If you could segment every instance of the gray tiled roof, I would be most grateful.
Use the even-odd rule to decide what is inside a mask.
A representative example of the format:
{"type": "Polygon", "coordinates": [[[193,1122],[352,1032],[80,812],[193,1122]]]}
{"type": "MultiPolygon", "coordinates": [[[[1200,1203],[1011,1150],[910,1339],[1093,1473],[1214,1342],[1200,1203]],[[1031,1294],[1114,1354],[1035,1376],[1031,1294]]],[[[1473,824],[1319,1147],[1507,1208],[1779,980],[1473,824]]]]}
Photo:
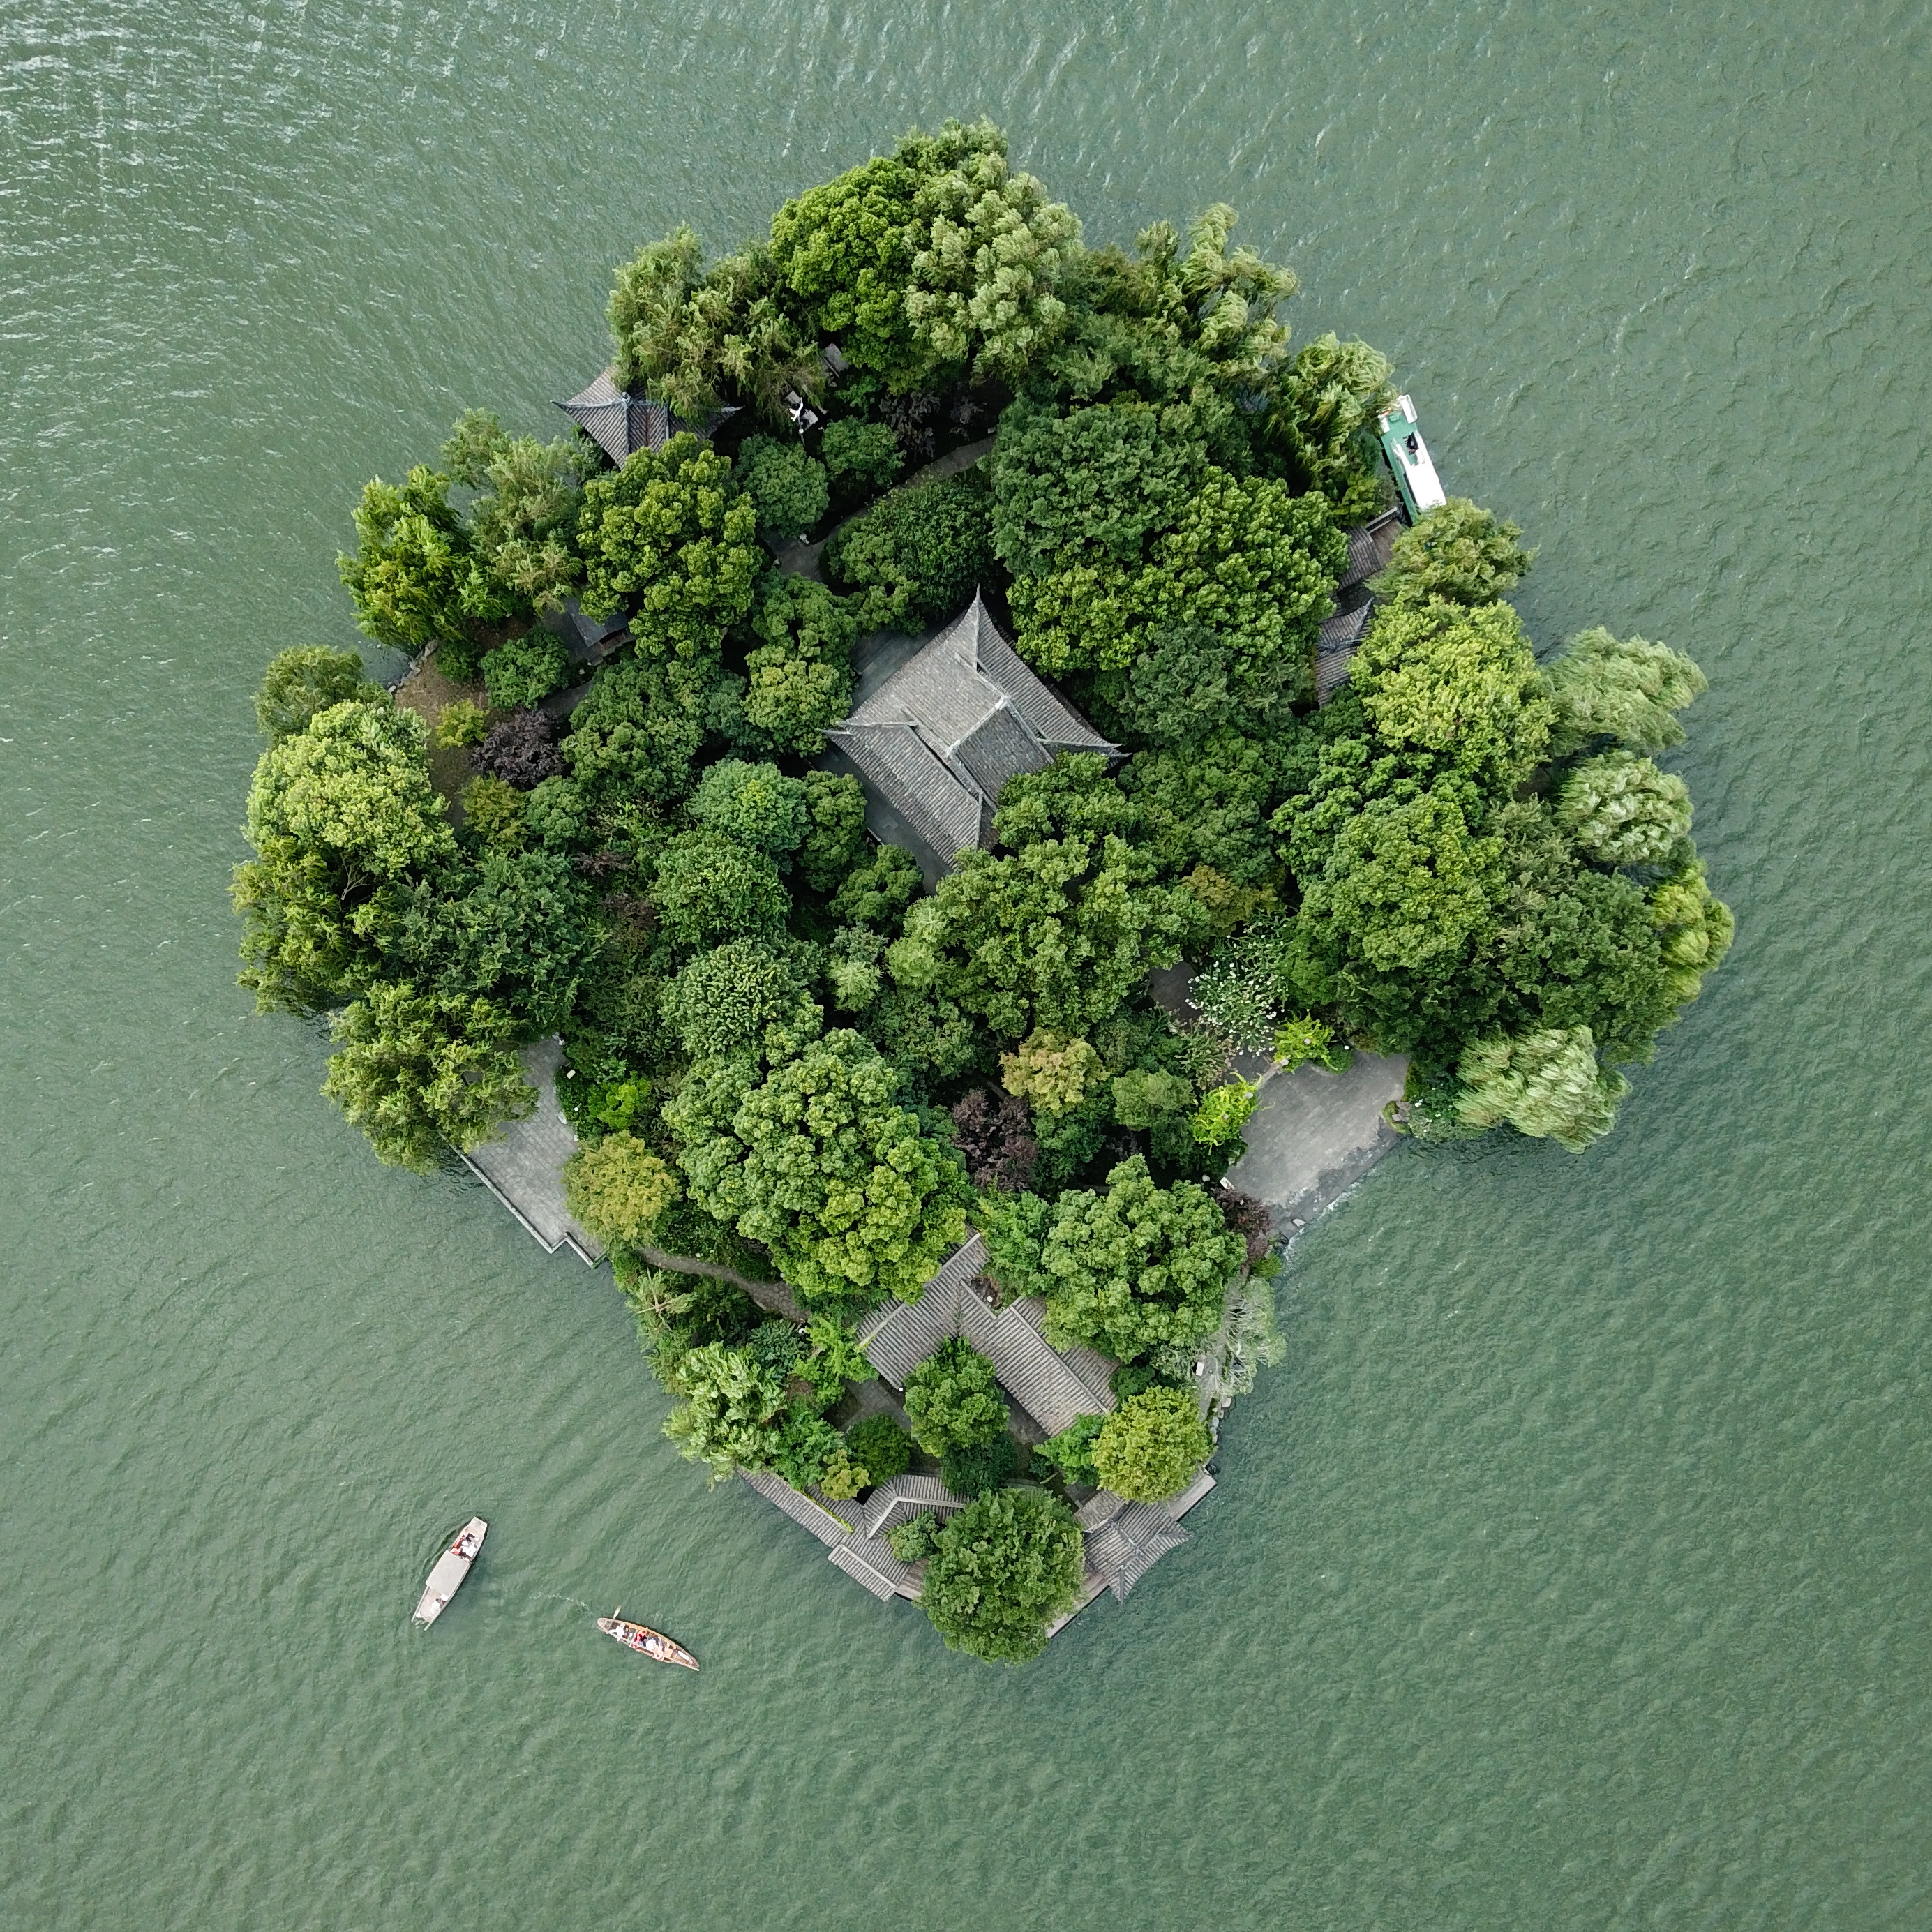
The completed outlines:
{"type": "Polygon", "coordinates": [[[866,1536],[876,1538],[925,1511],[950,1515],[965,1507],[969,1499],[950,1490],[938,1477],[906,1474],[876,1486],[866,1500],[861,1516],[861,1530],[866,1536]]]}
{"type": "Polygon", "coordinates": [[[1056,697],[1005,643],[976,594],[970,607],[911,657],[826,736],[848,756],[865,783],[910,826],[943,867],[950,867],[957,853],[989,837],[992,808],[1007,781],[1020,772],[1044,770],[1059,750],[1078,749],[1112,754],[1118,750],[1056,697]]]}
{"type": "Polygon", "coordinates": [[[962,1334],[992,1362],[1000,1383],[1028,1413],[1050,1432],[1058,1432],[1082,1414],[1107,1413],[1117,1406],[1107,1380],[1112,1366],[1087,1350],[1091,1365],[1083,1373],[1046,1342],[1041,1331],[1043,1304],[1033,1297],[997,1310],[989,1307],[970,1284],[986,1260],[983,1240],[976,1234],[953,1254],[925,1286],[918,1300],[890,1309],[860,1334],[861,1343],[882,1377],[902,1388],[908,1376],[950,1336],[962,1334]]]}
{"type": "Polygon", "coordinates": [[[1343,591],[1388,568],[1395,541],[1406,527],[1400,512],[1391,510],[1347,534],[1348,560],[1336,588],[1343,591]]]}
{"type": "Polygon", "coordinates": [[[1373,606],[1366,603],[1352,610],[1332,615],[1322,622],[1317,639],[1316,686],[1318,705],[1324,704],[1350,676],[1353,658],[1367,627],[1373,606]]]}
{"type": "Polygon", "coordinates": [[[673,435],[694,427],[698,435],[708,437],[723,422],[738,412],[734,407],[713,410],[702,424],[694,425],[684,422],[661,403],[616,387],[611,370],[606,370],[575,397],[556,404],[594,440],[615,464],[620,465],[639,449],[658,450],[673,435]]]}
{"type": "MultiPolygon", "coordinates": [[[[844,1541],[852,1534],[854,1526],[834,1514],[824,1504],[796,1490],[773,1472],[741,1472],[745,1483],[824,1542],[832,1545],[844,1541]]],[[[851,1505],[854,1518],[858,1514],[856,1505],[851,1505]]]]}
{"type": "Polygon", "coordinates": [[[917,1573],[892,1556],[889,1546],[884,1540],[855,1537],[831,1550],[830,1561],[883,1602],[901,1594],[916,1599],[921,1588],[917,1573]]]}

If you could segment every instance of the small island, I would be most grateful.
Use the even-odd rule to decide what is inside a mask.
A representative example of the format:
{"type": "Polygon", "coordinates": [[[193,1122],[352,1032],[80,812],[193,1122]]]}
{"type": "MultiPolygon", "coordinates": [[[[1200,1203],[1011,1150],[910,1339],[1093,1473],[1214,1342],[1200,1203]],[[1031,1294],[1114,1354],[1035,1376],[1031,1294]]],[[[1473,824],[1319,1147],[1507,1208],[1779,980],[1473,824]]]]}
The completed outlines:
{"type": "Polygon", "coordinates": [[[274,659],[256,701],[264,735],[234,886],[247,986],[261,1011],[328,1016],[335,1046],[324,1088],[386,1160],[424,1172],[520,1133],[560,1185],[577,1246],[609,1262],[674,1410],[665,1431],[685,1456],[769,1496],[874,1595],[919,1600],[948,1646],[1018,1664],[1102,1589],[1122,1594],[1186,1535],[1222,1414],[1281,1350],[1270,1290],[1298,1207],[1255,1139],[1274,1094],[1368,1094],[1376,1132],[1437,1141],[1504,1130],[1581,1150],[1610,1129],[1627,1077],[1724,956],[1732,928],[1693,848],[1687,788],[1656,764],[1705,680],[1679,651],[1593,627],[1539,658],[1507,594],[1532,563],[1516,527],[1442,489],[1384,356],[1329,334],[1294,348],[1280,312],[1295,278],[1234,242],[1232,208],[1096,248],[988,124],[948,124],[786,202],[763,238],[711,262],[686,226],[622,267],[610,301],[613,363],[561,404],[571,427],[551,440],[467,412],[431,465],[364,488],[340,571],[363,632],[411,659],[393,692],[352,652],[304,646],[274,659]]]}

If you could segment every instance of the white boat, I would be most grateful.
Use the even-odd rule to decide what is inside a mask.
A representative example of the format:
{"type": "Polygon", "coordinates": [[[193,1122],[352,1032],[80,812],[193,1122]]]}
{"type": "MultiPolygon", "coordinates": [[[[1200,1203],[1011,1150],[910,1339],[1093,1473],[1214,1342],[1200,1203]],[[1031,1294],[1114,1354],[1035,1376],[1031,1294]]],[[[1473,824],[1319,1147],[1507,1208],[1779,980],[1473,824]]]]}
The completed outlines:
{"type": "Polygon", "coordinates": [[[1379,418],[1382,444],[1412,521],[1446,501],[1445,493],[1429,451],[1422,438],[1414,404],[1409,395],[1399,395],[1393,409],[1379,418]]]}
{"type": "Polygon", "coordinates": [[[449,1546],[440,1556],[427,1580],[412,1619],[418,1627],[427,1628],[436,1619],[466,1577],[484,1540],[488,1526],[481,1516],[472,1516],[449,1546]]]}

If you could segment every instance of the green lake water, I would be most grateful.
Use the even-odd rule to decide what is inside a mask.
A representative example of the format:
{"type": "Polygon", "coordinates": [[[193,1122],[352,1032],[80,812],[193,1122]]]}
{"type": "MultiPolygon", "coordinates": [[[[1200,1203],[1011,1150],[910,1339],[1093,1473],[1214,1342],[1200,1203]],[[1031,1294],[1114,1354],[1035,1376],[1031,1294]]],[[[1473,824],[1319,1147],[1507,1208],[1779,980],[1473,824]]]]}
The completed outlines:
{"type": "Polygon", "coordinates": [[[0,1924],[9,1928],[1106,1929],[1932,1927],[1932,1239],[1928,1238],[1928,424],[1932,422],[1932,26],[1924,5],[918,3],[14,0],[0,16],[0,1924]],[[224,891],[256,747],[249,693],[273,650],[353,634],[332,564],[359,483],[428,452],[466,404],[535,428],[599,366],[610,265],[683,215],[720,246],[914,122],[987,111],[1099,240],[1220,198],[1304,279],[1295,329],[1359,332],[1395,356],[1448,483],[1518,519],[1542,553],[1520,602],[1541,645],[1595,621],[1688,647],[1712,676],[1682,754],[1713,884],[1738,916],[1732,959],[1637,1079],[1614,1138],[1580,1161],[1538,1143],[1392,1159],[1295,1251],[1286,1360],[1234,1414],[1193,1542],[1014,1673],[945,1653],[915,1608],[875,1604],[742,1486],[710,1495],[659,1434],[664,1411],[607,1276],[542,1252],[476,1188],[384,1170],[320,1097],[320,1034],[249,1013],[224,891]],[[474,1509],[494,1526],[477,1574],[429,1636],[406,1615],[437,1539],[474,1509]],[[702,1654],[698,1678],[627,1659],[590,1625],[620,1600],[702,1654]]]}

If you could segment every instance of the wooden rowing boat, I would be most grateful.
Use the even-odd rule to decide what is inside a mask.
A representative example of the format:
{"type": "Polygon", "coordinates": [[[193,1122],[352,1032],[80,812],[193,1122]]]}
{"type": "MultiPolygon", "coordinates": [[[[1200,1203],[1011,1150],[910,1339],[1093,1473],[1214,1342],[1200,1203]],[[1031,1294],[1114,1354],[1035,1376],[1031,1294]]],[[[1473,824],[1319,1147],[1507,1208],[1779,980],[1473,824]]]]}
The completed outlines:
{"type": "Polygon", "coordinates": [[[489,1526],[481,1516],[472,1516],[446,1550],[442,1552],[426,1580],[412,1620],[418,1627],[426,1628],[434,1623],[466,1577],[481,1548],[489,1526]]]}
{"type": "Polygon", "coordinates": [[[628,1647],[662,1663],[676,1664],[697,1672],[700,1666],[694,1656],[675,1641],[641,1624],[621,1619],[621,1606],[611,1617],[596,1618],[598,1629],[628,1647]]]}

